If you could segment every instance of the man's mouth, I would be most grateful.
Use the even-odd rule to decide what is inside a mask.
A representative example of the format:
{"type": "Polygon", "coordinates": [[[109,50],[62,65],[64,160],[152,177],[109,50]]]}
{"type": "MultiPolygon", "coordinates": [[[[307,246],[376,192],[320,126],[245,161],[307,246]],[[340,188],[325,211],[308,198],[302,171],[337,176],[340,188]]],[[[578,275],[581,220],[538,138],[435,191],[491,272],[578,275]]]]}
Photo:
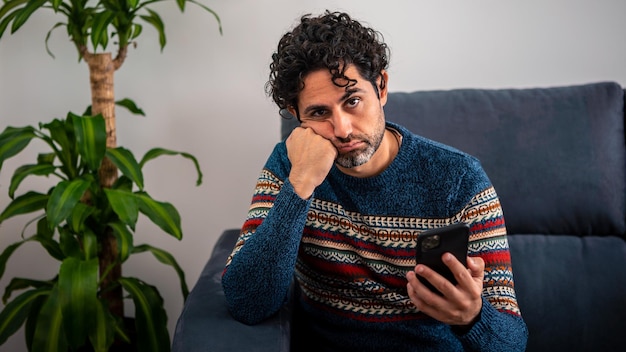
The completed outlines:
{"type": "Polygon", "coordinates": [[[343,143],[337,146],[337,149],[340,154],[348,153],[354,150],[362,148],[365,143],[362,141],[358,140],[354,140],[347,143],[343,143]]]}

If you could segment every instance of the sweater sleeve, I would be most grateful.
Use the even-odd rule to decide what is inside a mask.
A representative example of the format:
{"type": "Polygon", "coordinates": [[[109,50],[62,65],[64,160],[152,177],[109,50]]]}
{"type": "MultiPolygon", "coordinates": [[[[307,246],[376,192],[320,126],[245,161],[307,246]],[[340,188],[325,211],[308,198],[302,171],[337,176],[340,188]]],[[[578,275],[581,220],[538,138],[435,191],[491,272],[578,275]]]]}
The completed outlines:
{"type": "Polygon", "coordinates": [[[292,279],[300,242],[310,201],[304,200],[295,193],[288,179],[283,182],[265,168],[257,181],[249,212],[236,245],[226,264],[221,280],[230,314],[237,320],[247,324],[258,324],[278,311],[286,299],[292,279]]]}
{"type": "Polygon", "coordinates": [[[481,317],[467,333],[458,335],[458,337],[466,351],[518,351],[522,352],[526,350],[528,332],[523,319],[519,316],[498,311],[483,298],[483,306],[481,312],[481,317]]]}
{"type": "MultiPolygon", "coordinates": [[[[521,314],[515,294],[512,265],[503,213],[499,199],[493,186],[489,183],[488,187],[476,193],[462,212],[462,221],[470,225],[469,256],[480,257],[484,260],[485,264],[483,287],[483,306],[480,314],[480,318],[468,332],[458,336],[466,351],[524,351],[527,343],[528,331],[521,314]]],[[[483,171],[476,173],[487,180],[483,171]]]]}

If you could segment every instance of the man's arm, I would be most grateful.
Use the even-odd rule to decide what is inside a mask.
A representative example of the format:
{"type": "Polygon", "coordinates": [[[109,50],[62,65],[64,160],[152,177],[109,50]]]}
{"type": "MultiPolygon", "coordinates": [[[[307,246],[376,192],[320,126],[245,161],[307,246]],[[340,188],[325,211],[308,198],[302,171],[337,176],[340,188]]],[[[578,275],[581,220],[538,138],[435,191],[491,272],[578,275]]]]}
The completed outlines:
{"type": "Polygon", "coordinates": [[[415,271],[407,274],[409,296],[418,309],[434,318],[450,325],[468,351],[524,351],[527,341],[528,332],[519,310],[513,286],[513,276],[504,220],[499,200],[492,186],[475,196],[464,210],[462,220],[470,226],[471,232],[469,247],[468,269],[464,267],[455,257],[445,255],[443,258],[459,283],[455,286],[434,271],[424,266],[416,266],[417,275],[422,275],[443,293],[443,297],[433,293],[417,279],[415,271]]]}
{"type": "Polygon", "coordinates": [[[247,219],[243,225],[241,234],[225,268],[222,278],[222,284],[229,310],[235,319],[247,324],[256,324],[269,317],[279,310],[286,298],[293,275],[296,259],[310,201],[303,200],[296,194],[288,180],[283,183],[268,171],[264,171],[259,179],[247,219]]]}
{"type": "Polygon", "coordinates": [[[244,223],[240,237],[226,266],[222,281],[227,302],[232,315],[238,320],[250,324],[258,323],[278,311],[283,303],[292,279],[300,241],[305,224],[308,210],[314,189],[322,183],[332,167],[337,152],[332,143],[315,133],[312,129],[299,127],[295,129],[286,141],[275,149],[258,181],[246,222],[244,223]],[[275,170],[277,174],[268,171],[275,170]]]}

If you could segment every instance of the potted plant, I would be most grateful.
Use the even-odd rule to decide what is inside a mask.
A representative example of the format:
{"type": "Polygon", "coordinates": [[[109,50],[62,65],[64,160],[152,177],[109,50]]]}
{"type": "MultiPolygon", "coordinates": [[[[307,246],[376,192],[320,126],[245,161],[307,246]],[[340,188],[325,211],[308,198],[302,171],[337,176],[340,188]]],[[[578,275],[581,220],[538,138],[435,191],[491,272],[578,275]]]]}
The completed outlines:
{"type": "MultiPolygon", "coordinates": [[[[24,324],[27,346],[32,351],[102,351],[115,350],[168,351],[170,347],[167,319],[160,294],[155,287],[137,278],[123,276],[121,266],[132,254],[149,251],[163,264],[172,266],[179,276],[182,294],[185,299],[188,291],[183,272],[171,254],[151,245],[134,243],[133,235],[139,214],[143,214],[166,233],[178,239],[182,238],[179,213],[172,204],[153,199],[144,188],[142,168],[148,162],[162,155],[179,155],[192,161],[198,174],[197,185],[202,182],[202,174],[196,158],[191,154],[160,148],[151,149],[138,161],[130,150],[116,145],[115,106],[122,106],[137,114],[144,114],[131,99],[114,100],[113,74],[124,62],[129,46],[142,34],[143,24],[149,24],[158,31],[161,50],[166,44],[164,25],[159,14],[149,7],[163,0],[5,0],[0,10],[0,39],[7,30],[14,34],[38,9],[50,9],[64,17],[66,22],[59,22],[47,33],[46,44],[52,30],[65,27],[81,58],[89,67],[92,102],[82,115],[70,113],[63,119],[56,119],[38,126],[6,127],[0,135],[0,172],[4,161],[19,154],[34,138],[42,141],[51,149],[38,155],[36,162],[19,167],[13,172],[8,191],[11,201],[0,213],[0,222],[21,214],[36,213],[36,217],[24,227],[22,240],[6,247],[0,255],[0,279],[11,255],[24,243],[37,242],[59,263],[58,275],[48,280],[12,278],[2,298],[5,306],[0,313],[0,346],[24,324]],[[21,192],[20,185],[25,178],[31,176],[55,177],[59,181],[45,192],[33,191],[21,192]],[[134,323],[128,324],[123,302],[126,293],[135,306],[134,323]],[[114,40],[117,49],[115,58],[105,50],[114,40]]],[[[221,34],[221,21],[214,11],[193,0],[175,0],[181,12],[189,2],[197,5],[215,16],[221,34]]]]}

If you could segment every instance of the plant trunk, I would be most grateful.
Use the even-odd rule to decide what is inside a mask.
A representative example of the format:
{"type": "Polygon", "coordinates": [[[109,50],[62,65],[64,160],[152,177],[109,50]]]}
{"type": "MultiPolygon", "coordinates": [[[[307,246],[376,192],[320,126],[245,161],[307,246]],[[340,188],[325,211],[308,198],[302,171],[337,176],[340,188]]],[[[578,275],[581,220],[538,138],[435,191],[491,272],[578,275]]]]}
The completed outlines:
{"type": "MultiPolygon", "coordinates": [[[[101,53],[99,54],[89,54],[84,56],[89,67],[92,101],[92,115],[102,114],[105,120],[107,136],[106,145],[109,149],[117,147],[116,136],[115,111],[114,84],[114,74],[116,67],[110,53],[101,53]]],[[[99,234],[101,247],[99,255],[99,264],[101,276],[111,268],[103,279],[101,285],[102,297],[108,302],[111,313],[120,318],[124,318],[122,286],[115,284],[121,276],[121,265],[118,261],[119,253],[116,239],[112,232],[111,228],[105,228],[104,233],[99,234]]],[[[99,170],[100,186],[110,188],[118,178],[117,168],[109,159],[105,157],[99,170]]]]}

